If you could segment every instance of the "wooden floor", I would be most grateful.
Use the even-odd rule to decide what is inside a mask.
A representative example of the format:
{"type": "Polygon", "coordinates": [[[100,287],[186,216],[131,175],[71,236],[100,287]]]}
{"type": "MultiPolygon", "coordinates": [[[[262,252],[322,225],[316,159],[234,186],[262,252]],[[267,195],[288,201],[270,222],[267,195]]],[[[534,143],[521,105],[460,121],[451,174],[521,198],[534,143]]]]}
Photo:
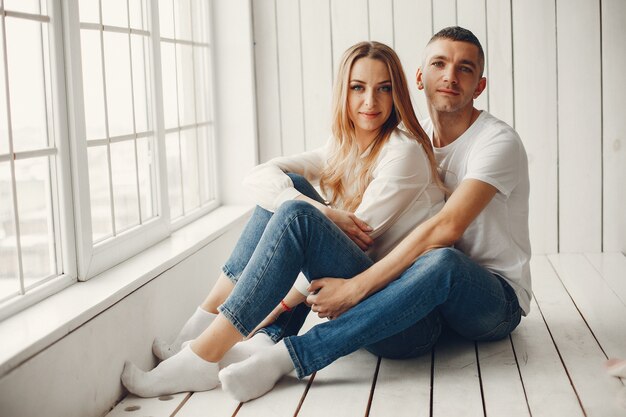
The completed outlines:
{"type": "Polygon", "coordinates": [[[435,417],[478,416],[506,416],[593,417],[626,416],[626,410],[616,404],[617,393],[624,388],[624,381],[606,376],[601,364],[609,357],[626,357],[626,257],[618,253],[608,254],[565,254],[533,257],[532,268],[534,296],[531,313],[507,339],[491,343],[472,343],[449,335],[437,345],[432,355],[407,361],[382,360],[364,351],[359,351],[342,359],[307,379],[299,381],[292,375],[285,377],[271,392],[256,400],[239,405],[218,388],[210,392],[180,394],[144,400],[129,395],[110,412],[107,416],[174,416],[180,417],[247,416],[316,416],[431,416],[435,417]]]}

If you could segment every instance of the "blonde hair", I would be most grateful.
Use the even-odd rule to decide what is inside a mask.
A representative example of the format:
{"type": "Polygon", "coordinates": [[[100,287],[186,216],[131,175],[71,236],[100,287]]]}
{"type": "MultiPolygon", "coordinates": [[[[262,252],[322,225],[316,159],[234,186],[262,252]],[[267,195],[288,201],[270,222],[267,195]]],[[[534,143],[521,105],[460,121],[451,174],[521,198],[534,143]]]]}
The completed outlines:
{"type": "Polygon", "coordinates": [[[321,174],[320,187],[332,206],[345,210],[354,212],[361,202],[364,193],[370,181],[375,162],[383,146],[388,140],[392,132],[402,123],[405,131],[423,147],[429,162],[432,176],[437,185],[444,189],[439,176],[431,142],[418,121],[413,109],[403,69],[397,54],[387,45],[373,41],[371,42],[361,42],[349,48],[343,55],[333,89],[332,131],[334,140],[332,153],[327,166],[321,174]],[[393,107],[390,115],[381,128],[371,145],[369,154],[363,158],[360,157],[355,135],[355,127],[349,116],[347,101],[351,69],[356,61],[365,57],[381,61],[386,64],[390,77],[393,102],[393,107]],[[347,172],[348,184],[356,183],[356,193],[349,195],[344,179],[347,172]]]}

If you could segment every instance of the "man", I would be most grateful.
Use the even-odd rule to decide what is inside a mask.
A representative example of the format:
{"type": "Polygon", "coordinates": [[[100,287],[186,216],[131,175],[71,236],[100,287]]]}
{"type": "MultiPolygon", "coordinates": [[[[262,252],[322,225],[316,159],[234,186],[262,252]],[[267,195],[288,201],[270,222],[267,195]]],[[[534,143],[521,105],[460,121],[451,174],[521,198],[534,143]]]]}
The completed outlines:
{"type": "Polygon", "coordinates": [[[423,63],[417,72],[417,87],[425,92],[431,118],[424,123],[424,128],[431,137],[444,181],[451,194],[440,212],[420,225],[383,259],[352,279],[326,278],[313,281],[309,288],[312,293],[307,300],[318,315],[333,319],[317,326],[304,335],[288,337],[274,346],[257,353],[247,360],[224,369],[220,374],[223,388],[241,402],[264,395],[285,374],[295,369],[299,378],[303,377],[362,347],[382,357],[406,358],[430,351],[445,325],[469,340],[496,340],[507,336],[529,311],[531,292],[529,264],[528,209],[529,184],[526,154],[520,139],[512,128],[487,113],[474,108],[473,102],[486,88],[486,80],[483,76],[484,54],[478,39],[467,29],[451,26],[435,34],[427,46],[423,63]]]}

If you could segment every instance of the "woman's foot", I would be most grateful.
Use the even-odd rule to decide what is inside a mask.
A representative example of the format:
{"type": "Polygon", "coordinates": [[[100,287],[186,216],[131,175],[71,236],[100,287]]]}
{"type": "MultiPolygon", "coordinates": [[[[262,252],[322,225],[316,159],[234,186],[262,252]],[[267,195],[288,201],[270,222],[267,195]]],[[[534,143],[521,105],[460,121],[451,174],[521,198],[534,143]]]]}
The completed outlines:
{"type": "Polygon", "coordinates": [[[206,311],[200,307],[198,307],[192,316],[187,321],[175,339],[172,343],[168,343],[161,339],[155,338],[152,346],[152,350],[155,356],[161,360],[168,359],[180,351],[183,343],[189,340],[192,340],[199,336],[213,321],[218,315],[206,311]]]}
{"type": "Polygon", "coordinates": [[[159,364],[156,368],[146,373],[130,362],[126,361],[121,378],[124,385],[130,392],[142,397],[152,397],[180,392],[195,391],[206,391],[214,388],[219,384],[218,375],[219,368],[217,363],[208,362],[201,358],[192,351],[191,347],[187,346],[177,354],[159,364]]]}
{"type": "Polygon", "coordinates": [[[283,341],[282,341],[271,347],[263,350],[253,355],[242,362],[236,363],[223,369],[219,373],[219,378],[222,384],[222,388],[238,401],[245,402],[261,396],[272,389],[279,380],[283,376],[295,369],[289,353],[283,341]]]}

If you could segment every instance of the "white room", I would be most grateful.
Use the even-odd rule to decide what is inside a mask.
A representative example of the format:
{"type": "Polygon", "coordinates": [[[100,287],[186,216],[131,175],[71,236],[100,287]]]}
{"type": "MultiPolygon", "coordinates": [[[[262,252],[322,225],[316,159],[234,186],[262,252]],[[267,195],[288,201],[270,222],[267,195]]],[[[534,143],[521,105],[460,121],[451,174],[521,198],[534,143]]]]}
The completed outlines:
{"type": "MultiPolygon", "coordinates": [[[[453,416],[616,416],[626,414],[624,378],[609,377],[603,365],[609,358],[626,358],[626,161],[623,69],[626,63],[626,2],[619,0],[0,0],[0,339],[0,416],[248,416],[280,415],[453,416]],[[330,136],[333,86],[343,51],[359,41],[379,41],[394,49],[402,62],[415,112],[420,122],[429,116],[428,100],[415,81],[429,38],[444,27],[459,25],[472,31],[483,46],[486,88],[474,101],[474,107],[500,119],[517,131],[527,154],[530,189],[528,208],[532,285],[531,312],[509,336],[496,342],[473,342],[454,336],[437,344],[431,353],[409,360],[384,359],[361,349],[300,381],[291,373],[264,396],[241,404],[221,389],[140,398],[128,393],[120,379],[126,360],[147,371],[159,363],[150,350],[154,338],[173,339],[216,281],[256,204],[241,182],[261,162],[322,147],[330,136]]],[[[324,320],[309,313],[304,330],[324,320]]]]}

